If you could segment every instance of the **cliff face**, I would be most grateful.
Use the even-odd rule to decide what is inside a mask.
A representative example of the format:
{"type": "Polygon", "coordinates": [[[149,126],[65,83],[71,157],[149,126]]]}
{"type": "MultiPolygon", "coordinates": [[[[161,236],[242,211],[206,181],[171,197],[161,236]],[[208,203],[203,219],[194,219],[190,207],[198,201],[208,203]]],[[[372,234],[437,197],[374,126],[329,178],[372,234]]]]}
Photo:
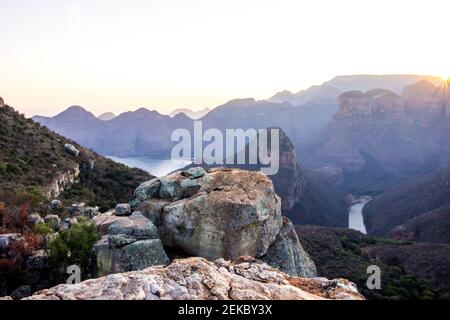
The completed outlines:
{"type": "Polygon", "coordinates": [[[75,163],[72,168],[70,168],[66,171],[61,173],[57,173],[50,184],[45,187],[45,191],[48,198],[56,198],[60,196],[64,190],[68,189],[74,184],[80,173],[80,167],[78,163],[75,163]]]}
{"type": "MultiPolygon", "coordinates": [[[[445,101],[449,86],[443,83],[439,87],[425,80],[405,88],[400,95],[384,89],[375,89],[367,92],[353,91],[343,93],[339,98],[340,108],[333,119],[311,143],[304,145],[300,150],[305,165],[326,173],[326,168],[334,168],[342,173],[343,179],[336,179],[347,192],[377,192],[413,177],[425,174],[440,167],[447,165],[450,160],[450,117],[448,117],[448,105],[445,101]]],[[[336,180],[333,176],[329,180],[336,180]]]]}
{"type": "Polygon", "coordinates": [[[214,299],[227,300],[318,300],[327,299],[364,300],[363,296],[359,294],[355,285],[347,280],[342,279],[328,280],[323,278],[309,279],[288,276],[280,271],[250,257],[242,257],[231,262],[220,259],[212,263],[202,258],[192,258],[176,260],[167,267],[152,267],[144,270],[112,275],[97,279],[85,281],[74,285],[60,285],[53,288],[41,291],[30,297],[26,300],[159,300],[210,300],[214,299]]]}

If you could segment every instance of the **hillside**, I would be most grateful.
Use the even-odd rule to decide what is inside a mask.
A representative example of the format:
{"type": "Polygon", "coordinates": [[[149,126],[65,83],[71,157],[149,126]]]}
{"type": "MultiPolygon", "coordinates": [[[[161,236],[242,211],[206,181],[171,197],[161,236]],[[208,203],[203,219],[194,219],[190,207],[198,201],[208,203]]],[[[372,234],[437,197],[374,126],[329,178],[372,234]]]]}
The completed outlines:
{"type": "MultiPolygon", "coordinates": [[[[444,213],[432,212],[430,211],[450,205],[450,166],[434,174],[429,175],[425,177],[415,179],[387,190],[367,204],[364,208],[363,213],[367,231],[371,234],[385,236],[392,232],[397,226],[407,223],[409,228],[415,226],[413,231],[418,233],[412,237],[416,240],[420,239],[419,233],[423,232],[427,233],[426,229],[431,226],[427,223],[432,222],[432,225],[437,225],[442,224],[439,228],[440,230],[448,219],[444,213]],[[423,216],[414,221],[406,222],[409,220],[421,216],[423,216]]],[[[432,236],[426,236],[423,240],[435,242],[438,235],[437,233],[432,236]]],[[[445,231],[440,231],[441,235],[446,238],[445,231]]]]}
{"type": "Polygon", "coordinates": [[[334,229],[317,226],[296,226],[296,230],[302,244],[316,264],[318,276],[331,277],[342,277],[355,282],[363,295],[369,299],[450,299],[450,267],[449,269],[450,246],[441,244],[422,244],[394,241],[368,236],[356,231],[347,229],[334,229]],[[381,270],[381,290],[369,290],[366,285],[366,281],[369,275],[366,271],[369,265],[378,265],[381,270]]]}
{"type": "Polygon", "coordinates": [[[112,207],[117,203],[128,201],[139,183],[148,179],[150,175],[142,170],[129,168],[121,164],[116,163],[80,146],[74,142],[54,133],[30,119],[27,119],[9,106],[4,106],[0,111],[0,170],[0,190],[7,191],[37,189],[49,198],[53,196],[58,197],[68,204],[79,201],[85,201],[89,204],[99,206],[105,210],[112,207]],[[79,152],[78,157],[71,154],[63,145],[72,144],[79,152]]]}
{"type": "Polygon", "coordinates": [[[448,232],[450,229],[450,205],[445,206],[420,215],[407,221],[394,229],[389,235],[390,238],[398,240],[403,240],[421,242],[450,244],[450,233],[448,232]]]}

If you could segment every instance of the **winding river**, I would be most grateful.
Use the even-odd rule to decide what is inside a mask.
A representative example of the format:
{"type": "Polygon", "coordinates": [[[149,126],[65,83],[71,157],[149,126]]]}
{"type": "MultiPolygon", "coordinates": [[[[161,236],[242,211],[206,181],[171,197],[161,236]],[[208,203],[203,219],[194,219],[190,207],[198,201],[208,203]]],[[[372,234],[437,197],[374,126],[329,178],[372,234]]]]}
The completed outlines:
{"type": "Polygon", "coordinates": [[[362,211],[365,205],[370,201],[371,201],[371,197],[367,196],[363,196],[358,198],[353,198],[353,203],[350,207],[349,212],[349,228],[352,229],[359,231],[364,234],[367,234],[364,222],[362,211]]]}

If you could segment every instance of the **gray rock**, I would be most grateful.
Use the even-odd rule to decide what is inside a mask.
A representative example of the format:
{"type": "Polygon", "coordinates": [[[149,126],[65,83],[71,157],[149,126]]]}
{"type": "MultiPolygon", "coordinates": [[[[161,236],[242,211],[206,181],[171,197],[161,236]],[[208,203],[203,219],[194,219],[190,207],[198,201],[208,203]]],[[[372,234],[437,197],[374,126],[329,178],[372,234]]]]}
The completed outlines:
{"type": "Polygon", "coordinates": [[[170,202],[165,200],[159,199],[150,199],[141,204],[139,208],[140,212],[156,226],[160,226],[161,216],[164,207],[165,206],[171,203],[170,202]]]}
{"type": "Polygon", "coordinates": [[[10,249],[13,244],[18,243],[26,241],[25,240],[20,233],[11,233],[7,234],[0,234],[0,253],[7,253],[10,249]]]}
{"type": "MultiPolygon", "coordinates": [[[[141,270],[154,265],[165,265],[169,263],[169,259],[166,254],[160,240],[156,239],[140,240],[121,247],[111,247],[109,238],[112,236],[105,235],[94,247],[94,250],[96,258],[96,275],[99,277],[114,273],[118,273],[137,270],[141,270]]],[[[118,237],[113,237],[113,242],[118,240],[118,237]]]]}
{"type": "Polygon", "coordinates": [[[42,223],[44,223],[44,219],[38,214],[36,213],[32,213],[34,214],[30,214],[27,219],[30,224],[36,225],[42,223]]]}
{"type": "Polygon", "coordinates": [[[170,261],[167,255],[164,250],[162,243],[159,239],[151,239],[147,240],[141,240],[133,243],[124,247],[123,248],[123,254],[121,258],[121,263],[125,271],[130,271],[141,270],[151,266],[158,265],[167,265],[170,261]]]}
{"type": "Polygon", "coordinates": [[[195,194],[200,188],[200,184],[198,179],[192,179],[188,178],[181,173],[183,172],[177,172],[172,174],[159,178],[161,184],[159,193],[159,197],[166,200],[175,201],[180,199],[189,197],[195,194]]]}
{"type": "Polygon", "coordinates": [[[158,178],[154,178],[139,185],[134,194],[135,198],[140,201],[145,201],[154,197],[158,196],[161,184],[158,178]]]}
{"type": "Polygon", "coordinates": [[[3,108],[5,105],[4,101],[0,96],[0,108],[3,108]]]}
{"type": "Polygon", "coordinates": [[[80,152],[76,147],[71,144],[65,144],[64,147],[65,150],[70,154],[76,157],[78,156],[80,152]]]}
{"type": "Polygon", "coordinates": [[[58,209],[63,207],[63,205],[61,201],[56,199],[55,199],[51,201],[50,206],[53,209],[58,209]]]}
{"type": "Polygon", "coordinates": [[[136,239],[153,239],[158,238],[158,230],[152,222],[146,218],[139,212],[135,212],[130,216],[126,218],[118,220],[114,222],[109,226],[108,231],[108,235],[126,235],[132,237],[136,239]]]}
{"type": "Polygon", "coordinates": [[[316,267],[313,261],[303,248],[299,240],[293,225],[287,218],[283,218],[283,226],[274,243],[269,248],[266,255],[261,258],[261,260],[278,269],[292,276],[297,276],[301,277],[312,278],[317,276],[316,267]]]}
{"type": "Polygon", "coordinates": [[[29,256],[26,262],[26,268],[29,270],[41,270],[49,268],[50,264],[49,263],[49,259],[45,251],[46,250],[37,250],[39,251],[34,251],[31,256],[29,256]]]}
{"type": "Polygon", "coordinates": [[[44,222],[52,227],[54,231],[59,231],[61,223],[61,219],[57,215],[49,214],[44,217],[44,222]]]}
{"type": "Polygon", "coordinates": [[[11,294],[11,298],[15,300],[19,300],[24,298],[30,296],[32,292],[31,287],[27,285],[23,285],[14,290],[11,294]]]}
{"type": "Polygon", "coordinates": [[[127,216],[131,215],[131,208],[129,204],[128,203],[124,203],[122,204],[118,204],[115,208],[115,214],[118,216],[127,216]]]}
{"type": "Polygon", "coordinates": [[[204,176],[206,173],[205,169],[201,167],[194,167],[190,168],[188,170],[182,171],[182,174],[187,176],[193,179],[196,179],[204,176]]]}
{"type": "Polygon", "coordinates": [[[85,215],[85,203],[74,203],[76,204],[72,204],[68,209],[69,212],[71,216],[78,216],[85,215]]]}
{"type": "Polygon", "coordinates": [[[128,245],[137,241],[137,239],[128,235],[120,234],[116,235],[109,235],[108,239],[108,243],[110,247],[122,247],[128,245]]]}
{"type": "Polygon", "coordinates": [[[99,208],[97,207],[87,207],[84,211],[84,215],[90,219],[92,219],[99,214],[99,208]]]}

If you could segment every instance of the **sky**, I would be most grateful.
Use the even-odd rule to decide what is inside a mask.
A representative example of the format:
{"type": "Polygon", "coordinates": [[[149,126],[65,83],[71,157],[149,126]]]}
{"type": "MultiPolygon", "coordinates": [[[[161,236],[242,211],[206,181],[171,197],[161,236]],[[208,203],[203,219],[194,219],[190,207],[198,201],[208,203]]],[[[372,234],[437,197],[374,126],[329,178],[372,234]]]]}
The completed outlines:
{"type": "Polygon", "coordinates": [[[0,94],[6,102],[27,115],[54,115],[71,105],[80,105],[97,115],[107,111],[118,113],[145,107],[167,113],[176,108],[185,107],[195,110],[220,105],[231,99],[250,97],[265,99],[282,90],[298,91],[328,80],[337,75],[356,74],[396,74],[405,73],[434,75],[444,77],[450,76],[450,42],[448,38],[450,0],[307,0],[142,0],[98,0],[94,1],[44,0],[0,0],[0,94]]]}

